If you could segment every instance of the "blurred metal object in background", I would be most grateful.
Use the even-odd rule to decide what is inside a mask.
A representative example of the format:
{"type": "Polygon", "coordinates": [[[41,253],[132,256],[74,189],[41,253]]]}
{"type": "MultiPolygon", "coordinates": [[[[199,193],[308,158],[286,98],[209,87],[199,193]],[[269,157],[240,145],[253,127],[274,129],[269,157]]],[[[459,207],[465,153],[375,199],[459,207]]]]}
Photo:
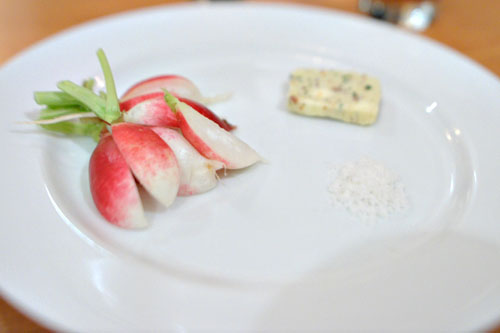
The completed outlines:
{"type": "Polygon", "coordinates": [[[406,1],[384,0],[358,0],[358,6],[359,10],[373,17],[400,25],[411,30],[422,31],[426,29],[432,22],[436,16],[437,8],[437,1],[406,1]]]}

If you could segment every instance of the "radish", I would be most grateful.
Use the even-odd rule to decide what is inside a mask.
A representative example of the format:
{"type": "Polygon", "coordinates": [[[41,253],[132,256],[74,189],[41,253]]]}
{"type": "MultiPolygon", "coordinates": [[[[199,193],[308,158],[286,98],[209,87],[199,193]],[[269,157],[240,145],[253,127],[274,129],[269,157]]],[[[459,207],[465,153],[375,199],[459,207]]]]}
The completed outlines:
{"type": "Polygon", "coordinates": [[[120,100],[125,101],[138,96],[139,96],[155,92],[161,92],[165,89],[169,90],[171,93],[188,98],[199,101],[203,98],[199,90],[193,82],[184,77],[176,75],[161,75],[144,80],[137,83],[127,90],[120,100]]]}
{"type": "Polygon", "coordinates": [[[231,94],[229,93],[217,95],[213,97],[207,97],[203,96],[197,86],[193,82],[186,78],[178,75],[161,75],[144,80],[137,83],[127,90],[121,99],[122,103],[134,98],[145,95],[166,90],[177,96],[189,99],[206,105],[224,101],[230,98],[231,94]]]}
{"type": "Polygon", "coordinates": [[[180,180],[180,173],[177,161],[173,152],[167,144],[156,134],[149,127],[127,123],[119,123],[112,126],[112,135],[119,149],[136,178],[153,197],[167,207],[171,205],[175,199],[179,188],[180,180]]]}
{"type": "Polygon", "coordinates": [[[219,118],[218,116],[205,106],[202,104],[190,99],[182,97],[178,97],[178,99],[182,102],[186,103],[199,113],[218,124],[220,127],[228,131],[230,131],[236,128],[236,127],[228,122],[224,119],[219,118]]]}
{"type": "MultiPolygon", "coordinates": [[[[176,115],[172,112],[167,104],[166,104],[163,91],[161,92],[155,92],[143,95],[137,96],[120,103],[120,108],[124,113],[124,120],[127,122],[155,126],[161,126],[178,127],[176,115]]],[[[182,102],[184,102],[192,107],[201,114],[215,122],[222,128],[229,131],[233,130],[235,127],[225,120],[220,118],[209,109],[200,103],[183,97],[175,96],[182,102]]]]}
{"type": "MultiPolygon", "coordinates": [[[[158,96],[140,101],[125,112],[123,114],[123,118],[125,122],[154,126],[161,126],[178,127],[178,121],[176,115],[170,110],[163,97],[163,92],[158,96]]],[[[142,96],[137,97],[132,99],[133,100],[140,99],[142,96]]]]}
{"type": "Polygon", "coordinates": [[[203,104],[205,100],[195,85],[185,78],[175,75],[163,75],[140,82],[126,92],[121,103],[118,99],[111,69],[103,50],[98,50],[97,54],[104,75],[106,92],[94,93],[90,80],[79,85],[69,81],[62,81],[57,84],[60,91],[35,92],[35,101],[44,107],[38,119],[31,122],[51,131],[67,134],[90,136],[98,142],[89,162],[90,190],[97,209],[106,220],[115,225],[125,228],[142,228],[148,226],[139,194],[137,182],[141,184],[149,194],[165,206],[170,206],[178,195],[190,195],[208,191],[217,185],[217,170],[224,168],[237,169],[249,166],[261,160],[260,156],[249,146],[229,132],[235,127],[218,117],[203,104]],[[173,92],[163,91],[166,87],[173,92]]]}
{"type": "Polygon", "coordinates": [[[223,168],[223,163],[213,160],[209,160],[199,154],[197,150],[193,148],[187,140],[177,130],[163,127],[156,127],[152,130],[163,139],[170,147],[173,151],[177,159],[180,170],[180,185],[178,195],[184,196],[196,194],[205,192],[215,187],[217,183],[217,179],[216,170],[223,168]]]}
{"type": "Polygon", "coordinates": [[[238,169],[247,167],[261,160],[261,158],[251,147],[241,140],[227,131],[218,126],[215,122],[203,116],[186,103],[181,102],[169,92],[165,91],[165,99],[170,108],[176,112],[179,122],[179,126],[185,138],[204,156],[209,159],[217,160],[223,163],[227,169],[238,169]]]}
{"type": "Polygon", "coordinates": [[[124,228],[143,228],[149,225],[144,216],[143,208],[136,184],[131,172],[125,160],[118,149],[110,134],[105,134],[101,139],[90,158],[89,167],[89,175],[91,192],[95,205],[104,218],[111,223],[124,228]]]}
{"type": "Polygon", "coordinates": [[[119,105],[122,112],[126,112],[138,104],[142,102],[150,99],[157,98],[161,97],[163,99],[164,94],[163,91],[161,92],[154,92],[146,94],[133,97],[124,101],[121,101],[119,105]]]}

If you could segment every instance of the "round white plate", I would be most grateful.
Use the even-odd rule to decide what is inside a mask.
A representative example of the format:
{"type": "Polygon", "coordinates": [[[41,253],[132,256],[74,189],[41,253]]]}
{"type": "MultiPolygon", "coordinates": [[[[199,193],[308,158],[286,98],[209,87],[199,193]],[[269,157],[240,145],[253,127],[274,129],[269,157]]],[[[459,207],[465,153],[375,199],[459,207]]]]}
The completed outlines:
{"type": "Polygon", "coordinates": [[[438,44],[376,21],[331,11],[295,6],[228,3],[211,5],[197,4],[152,8],[98,20],[64,32],[29,49],[5,65],[0,72],[1,93],[2,205],[0,236],[0,285],[2,294],[45,325],[60,330],[169,330],[181,332],[203,329],[222,330],[441,329],[457,330],[484,329],[496,323],[500,314],[500,211],[499,198],[500,81],[480,66],[438,44]],[[222,178],[219,185],[207,194],[178,199],[170,209],[153,208],[148,214],[152,226],[144,231],[125,231],[104,222],[93,205],[88,186],[87,166],[94,144],[90,139],[55,136],[31,126],[17,124],[38,108],[32,100],[33,91],[55,89],[55,83],[66,78],[78,82],[91,76],[101,76],[95,52],[101,46],[107,53],[120,93],[137,80],[164,73],[177,73],[192,79],[207,96],[232,91],[234,97],[212,109],[238,126],[236,133],[269,161],[222,178]],[[378,121],[370,128],[294,115],[285,110],[286,89],[289,73],[299,67],[354,70],[379,77],[384,94],[378,121]],[[408,211],[370,223],[356,219],[341,208],[332,206],[327,192],[329,167],[367,156],[384,164],[402,177],[412,207],[408,211]]]}

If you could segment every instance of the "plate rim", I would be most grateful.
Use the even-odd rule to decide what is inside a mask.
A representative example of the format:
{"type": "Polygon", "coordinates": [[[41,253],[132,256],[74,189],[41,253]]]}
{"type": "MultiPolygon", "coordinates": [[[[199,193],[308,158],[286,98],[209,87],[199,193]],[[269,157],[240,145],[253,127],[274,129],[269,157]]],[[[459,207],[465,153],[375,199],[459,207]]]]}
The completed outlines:
{"type": "MultiPolygon", "coordinates": [[[[6,72],[6,69],[12,67],[17,63],[36,54],[37,50],[48,43],[56,41],[61,38],[72,34],[76,31],[81,31],[87,29],[93,25],[121,19],[130,15],[141,15],[150,11],[169,10],[174,7],[178,8],[191,10],[199,6],[206,6],[206,4],[190,3],[181,3],[179,4],[170,4],[153,6],[109,15],[78,24],[60,31],[37,42],[5,61],[0,68],[0,73],[6,72]]],[[[416,38],[442,50],[442,51],[459,58],[494,80],[500,84],[500,80],[498,76],[482,65],[475,61],[465,56],[452,48],[425,36],[415,35],[406,31],[397,30],[384,23],[370,21],[371,23],[388,28],[410,38],[416,38]]],[[[234,4],[224,3],[210,4],[210,6],[226,6],[230,7],[239,6],[243,6],[283,8],[299,8],[314,12],[327,12],[357,20],[368,22],[369,19],[355,14],[342,12],[341,11],[301,4],[290,4],[258,3],[246,2],[234,4]]],[[[2,281],[0,279],[0,294],[18,309],[22,312],[26,313],[29,317],[45,325],[59,329],[59,323],[53,323],[47,318],[43,316],[42,311],[38,312],[25,304],[15,294],[8,290],[4,290],[2,281]]],[[[67,327],[62,327],[62,329],[67,329],[67,327]]],[[[500,318],[500,313],[497,318],[500,318]]]]}

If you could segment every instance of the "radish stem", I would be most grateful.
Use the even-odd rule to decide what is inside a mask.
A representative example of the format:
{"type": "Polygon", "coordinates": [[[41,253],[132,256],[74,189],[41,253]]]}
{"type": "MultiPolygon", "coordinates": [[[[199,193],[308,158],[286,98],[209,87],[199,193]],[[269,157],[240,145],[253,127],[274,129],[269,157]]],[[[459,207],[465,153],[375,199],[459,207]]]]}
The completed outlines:
{"type": "Polygon", "coordinates": [[[164,97],[167,104],[174,113],[178,112],[177,111],[177,106],[179,102],[179,101],[175,96],[170,93],[165,89],[164,90],[164,97]]]}
{"type": "Polygon", "coordinates": [[[101,48],[96,52],[104,75],[106,87],[106,111],[107,117],[112,121],[107,121],[110,123],[116,119],[120,118],[121,114],[120,110],[119,103],[116,91],[115,84],[109,63],[103,50],[101,48]]]}
{"type": "Polygon", "coordinates": [[[110,123],[116,119],[116,115],[106,113],[106,101],[91,91],[70,81],[62,81],[57,84],[58,88],[70,95],[82,103],[86,106],[92,111],[100,118],[109,123],[110,123]]]}
{"type": "Polygon", "coordinates": [[[82,86],[92,91],[93,91],[95,84],[95,79],[91,78],[90,79],[84,80],[82,84],[82,86]]]}
{"type": "Polygon", "coordinates": [[[28,121],[23,123],[28,124],[36,124],[40,125],[53,124],[61,122],[66,121],[83,118],[97,118],[97,116],[92,112],[78,112],[76,113],[68,114],[48,119],[41,119],[33,121],[28,121]]]}

